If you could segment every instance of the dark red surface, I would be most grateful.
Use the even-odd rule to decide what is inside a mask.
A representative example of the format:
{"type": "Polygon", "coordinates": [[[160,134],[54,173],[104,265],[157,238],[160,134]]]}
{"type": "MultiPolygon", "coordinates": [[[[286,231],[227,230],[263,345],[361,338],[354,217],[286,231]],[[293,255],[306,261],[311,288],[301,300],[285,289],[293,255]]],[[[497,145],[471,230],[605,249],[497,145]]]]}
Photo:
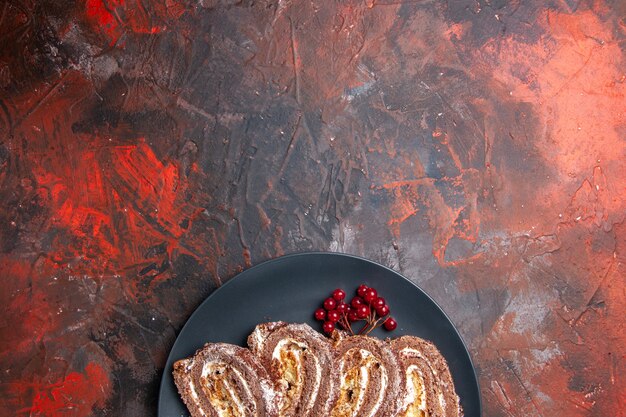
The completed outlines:
{"type": "Polygon", "coordinates": [[[249,265],[289,252],[327,249],[363,255],[392,267],[422,286],[445,309],[469,344],[479,371],[486,416],[626,416],[625,256],[626,246],[626,3],[617,0],[501,1],[271,1],[89,0],[21,1],[0,2],[0,267],[2,282],[0,289],[0,415],[35,416],[154,415],[159,376],[175,335],[194,308],[215,288],[249,265]]]}

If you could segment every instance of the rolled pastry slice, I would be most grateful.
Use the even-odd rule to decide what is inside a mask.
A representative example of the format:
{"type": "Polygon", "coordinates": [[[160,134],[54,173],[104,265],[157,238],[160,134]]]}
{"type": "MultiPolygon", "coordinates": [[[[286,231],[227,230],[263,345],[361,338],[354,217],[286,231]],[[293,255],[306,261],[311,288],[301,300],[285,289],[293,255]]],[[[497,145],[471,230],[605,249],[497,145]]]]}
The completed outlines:
{"type": "Polygon", "coordinates": [[[316,417],[327,416],[338,379],[337,373],[332,371],[334,355],[330,341],[306,324],[289,324],[282,322],[272,322],[258,325],[248,339],[248,344],[253,353],[260,359],[262,365],[268,370],[273,381],[280,391],[279,417],[316,417]]]}
{"type": "Polygon", "coordinates": [[[183,400],[193,417],[272,417],[277,415],[277,398],[268,374],[251,352],[247,349],[233,345],[221,343],[207,344],[192,357],[177,361],[173,367],[174,381],[183,400]]]}
{"type": "Polygon", "coordinates": [[[443,356],[433,344],[420,338],[411,336],[403,336],[390,342],[392,349],[398,357],[406,380],[406,387],[404,400],[397,417],[459,417],[463,415],[448,366],[443,356]]]}
{"type": "Polygon", "coordinates": [[[340,374],[339,396],[333,406],[329,417],[378,417],[395,416],[401,404],[405,386],[396,357],[388,344],[377,339],[365,336],[346,336],[335,331],[336,367],[340,374]]]}

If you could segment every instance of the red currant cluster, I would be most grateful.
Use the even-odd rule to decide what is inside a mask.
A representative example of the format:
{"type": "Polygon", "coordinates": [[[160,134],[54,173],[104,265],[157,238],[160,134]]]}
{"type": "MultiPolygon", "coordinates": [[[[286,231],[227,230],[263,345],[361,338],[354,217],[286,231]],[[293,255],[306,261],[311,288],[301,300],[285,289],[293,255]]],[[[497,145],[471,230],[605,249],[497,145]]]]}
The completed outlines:
{"type": "Polygon", "coordinates": [[[323,308],[318,308],[314,314],[315,318],[319,321],[323,321],[323,331],[328,334],[332,333],[337,325],[354,335],[355,333],[350,325],[354,322],[363,321],[367,323],[355,334],[367,334],[376,328],[382,325],[389,331],[396,329],[397,323],[393,318],[389,316],[390,310],[384,298],[379,297],[376,290],[365,285],[360,285],[357,290],[357,295],[352,298],[349,303],[345,303],[346,293],[341,289],[337,289],[333,291],[332,296],[326,299],[323,304],[323,308]]]}

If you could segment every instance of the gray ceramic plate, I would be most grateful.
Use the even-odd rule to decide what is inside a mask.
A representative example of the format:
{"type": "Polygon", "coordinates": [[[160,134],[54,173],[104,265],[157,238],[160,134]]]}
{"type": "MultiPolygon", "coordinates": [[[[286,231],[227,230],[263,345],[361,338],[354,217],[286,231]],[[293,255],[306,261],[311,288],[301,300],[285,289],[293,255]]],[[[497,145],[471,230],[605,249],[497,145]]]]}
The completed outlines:
{"type": "Polygon", "coordinates": [[[399,325],[393,333],[378,329],[371,334],[380,338],[401,336],[405,334],[418,336],[430,340],[437,346],[448,361],[466,417],[479,417],[481,413],[481,403],[475,370],[464,342],[446,315],[432,299],[418,287],[396,272],[371,261],[348,255],[329,253],[304,253],[281,257],[258,265],[243,272],[212,293],[191,316],[180,333],[167,360],[161,383],[158,410],[158,417],[179,417],[190,415],[179,397],[171,374],[172,364],[177,360],[191,355],[206,342],[226,342],[244,346],[247,337],[258,323],[268,321],[304,322],[321,331],[321,324],[313,319],[313,312],[335,288],[342,288],[350,295],[362,283],[374,287],[387,301],[399,325]]]}

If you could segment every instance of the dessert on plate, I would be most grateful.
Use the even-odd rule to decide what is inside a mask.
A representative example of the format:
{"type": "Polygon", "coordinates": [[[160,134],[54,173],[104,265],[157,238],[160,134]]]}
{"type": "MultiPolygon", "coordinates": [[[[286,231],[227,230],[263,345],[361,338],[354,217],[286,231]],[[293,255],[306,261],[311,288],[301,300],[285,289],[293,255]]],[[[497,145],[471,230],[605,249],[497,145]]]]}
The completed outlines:
{"type": "Polygon", "coordinates": [[[402,336],[390,342],[391,348],[399,359],[401,371],[404,375],[406,386],[403,402],[398,413],[398,417],[418,417],[435,416],[458,417],[462,416],[459,400],[456,394],[451,374],[444,358],[433,344],[423,339],[412,336],[402,336]]]}
{"type": "Polygon", "coordinates": [[[326,338],[306,324],[290,324],[281,322],[259,324],[248,338],[248,345],[253,354],[259,359],[261,364],[267,369],[271,378],[280,394],[279,409],[279,415],[286,417],[312,417],[328,415],[329,409],[337,394],[338,374],[334,368],[334,352],[331,345],[326,338]]]}
{"type": "Polygon", "coordinates": [[[331,339],[324,337],[306,324],[288,324],[281,321],[259,324],[248,338],[249,348],[220,343],[208,343],[192,357],[177,361],[174,365],[174,379],[179,392],[193,417],[289,417],[293,416],[328,417],[461,417],[462,413],[449,369],[444,358],[432,343],[414,336],[403,336],[389,341],[335,330],[331,339]]]}
{"type": "Polygon", "coordinates": [[[395,416],[403,398],[404,385],[399,364],[395,355],[388,344],[378,339],[367,336],[352,336],[336,331],[333,335],[334,341],[334,349],[337,356],[336,363],[340,376],[339,398],[333,405],[330,417],[380,417],[395,416]]]}
{"type": "Polygon", "coordinates": [[[315,312],[314,317],[323,323],[322,330],[331,337],[325,337],[306,324],[271,322],[259,324],[247,338],[248,348],[222,343],[208,343],[193,356],[177,361],[174,365],[173,376],[180,395],[193,417],[459,417],[463,415],[450,371],[444,358],[433,344],[419,337],[409,336],[382,340],[366,335],[379,326],[393,332],[397,325],[386,302],[373,288],[361,285],[349,303],[345,302],[345,292],[340,289],[334,291],[315,312]],[[364,323],[357,332],[351,327],[358,322],[364,323]]]}
{"type": "Polygon", "coordinates": [[[193,356],[177,361],[173,367],[173,375],[175,383],[183,400],[193,417],[266,417],[277,416],[278,392],[273,385],[266,370],[254,354],[248,349],[226,343],[208,343],[193,356]]]}

